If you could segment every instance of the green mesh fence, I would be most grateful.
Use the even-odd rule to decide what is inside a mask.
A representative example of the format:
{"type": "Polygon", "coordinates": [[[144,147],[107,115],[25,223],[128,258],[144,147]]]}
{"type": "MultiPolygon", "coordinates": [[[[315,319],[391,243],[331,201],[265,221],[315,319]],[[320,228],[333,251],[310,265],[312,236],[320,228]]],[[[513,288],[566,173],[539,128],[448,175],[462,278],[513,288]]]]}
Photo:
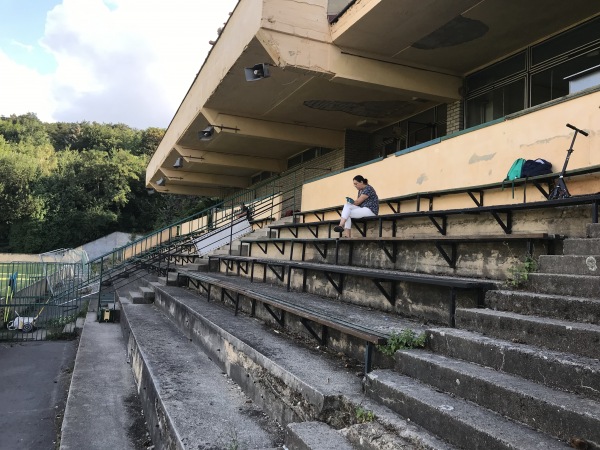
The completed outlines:
{"type": "Polygon", "coordinates": [[[0,332],[0,340],[41,340],[63,338],[75,332],[77,316],[84,316],[87,305],[85,285],[87,280],[87,256],[85,252],[67,249],[52,252],[40,255],[40,262],[20,262],[0,263],[0,317],[2,321],[0,332]]]}

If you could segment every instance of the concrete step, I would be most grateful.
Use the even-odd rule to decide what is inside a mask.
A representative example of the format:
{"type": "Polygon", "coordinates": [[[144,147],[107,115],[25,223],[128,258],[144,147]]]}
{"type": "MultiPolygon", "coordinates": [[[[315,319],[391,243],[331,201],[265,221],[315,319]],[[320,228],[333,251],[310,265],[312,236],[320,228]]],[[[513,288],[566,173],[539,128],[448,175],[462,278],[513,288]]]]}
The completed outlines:
{"type": "Polygon", "coordinates": [[[538,262],[538,273],[566,274],[579,275],[600,276],[600,271],[598,267],[600,263],[600,255],[591,255],[587,256],[581,255],[540,255],[538,262]]]}
{"type": "Polygon", "coordinates": [[[484,336],[478,333],[452,328],[428,329],[427,348],[434,352],[451,358],[455,358],[492,368],[497,371],[508,373],[554,388],[575,393],[600,402],[600,388],[600,362],[596,359],[543,349],[534,346],[507,341],[484,336]]]}
{"type": "Polygon", "coordinates": [[[228,245],[221,248],[215,250],[210,254],[217,255],[229,255],[240,256],[241,254],[241,245],[237,247],[232,247],[230,251],[229,245],[228,245]]]}
{"type": "Polygon", "coordinates": [[[176,272],[168,272],[166,276],[157,277],[157,280],[159,284],[167,286],[177,286],[179,282],[176,272]]]}
{"type": "Polygon", "coordinates": [[[600,299],[546,294],[524,291],[496,290],[487,292],[485,298],[485,306],[491,309],[514,312],[520,314],[540,316],[571,321],[600,324],[600,299]]]}
{"type": "Polygon", "coordinates": [[[575,238],[565,239],[563,243],[563,254],[568,255],[596,255],[600,254],[600,238],[595,237],[593,238],[575,238]]]}
{"type": "Polygon", "coordinates": [[[209,265],[208,259],[200,259],[195,262],[196,263],[192,263],[182,264],[184,265],[180,266],[186,270],[192,271],[207,272],[208,270],[208,263],[209,265]]]}
{"type": "Polygon", "coordinates": [[[321,422],[309,421],[311,422],[291,423],[286,428],[285,441],[285,445],[288,450],[353,450],[352,445],[337,431],[326,424],[321,422]]]}
{"type": "Polygon", "coordinates": [[[472,402],[564,441],[568,442],[571,437],[576,436],[590,442],[600,442],[600,404],[596,401],[547,387],[519,377],[467,362],[420,350],[396,351],[396,370],[402,374],[416,379],[439,390],[472,402]],[[554,413],[560,409],[560,415],[554,413]]]}
{"type": "Polygon", "coordinates": [[[263,228],[261,229],[257,229],[243,237],[244,240],[251,240],[268,238],[272,238],[276,237],[276,231],[273,231],[268,228],[263,228]]]}
{"type": "Polygon", "coordinates": [[[145,299],[143,294],[140,291],[136,290],[134,291],[130,291],[126,294],[132,304],[146,304],[151,303],[145,299]]]}
{"type": "Polygon", "coordinates": [[[600,223],[591,223],[586,225],[586,236],[590,238],[600,238],[600,223]]]}
{"type": "Polygon", "coordinates": [[[155,295],[154,289],[151,288],[146,286],[141,286],[138,288],[142,295],[146,303],[151,303],[154,301],[155,295]]]}
{"type": "Polygon", "coordinates": [[[541,293],[572,296],[578,297],[597,298],[600,291],[600,277],[594,276],[556,274],[536,273],[530,273],[528,277],[527,289],[541,293]]]}
{"type": "Polygon", "coordinates": [[[380,402],[404,417],[434,433],[454,445],[464,449],[509,450],[556,449],[569,448],[566,444],[549,436],[507,419],[496,413],[469,402],[438,391],[411,378],[397,373],[392,370],[376,370],[366,375],[365,390],[367,396],[380,402]]]}
{"type": "Polygon", "coordinates": [[[243,443],[250,448],[277,447],[282,437],[280,428],[274,423],[266,419],[260,408],[240,391],[230,379],[200,349],[181,333],[167,317],[151,305],[125,305],[124,312],[128,353],[138,390],[141,394],[144,413],[156,448],[228,448],[235,443],[243,443]]]}
{"type": "Polygon", "coordinates": [[[600,325],[571,322],[563,320],[552,319],[535,316],[526,316],[510,312],[496,311],[488,309],[474,309],[456,308],[456,327],[472,331],[505,340],[537,346],[557,351],[593,358],[600,358],[600,325]]]}
{"type": "Polygon", "coordinates": [[[341,430],[350,442],[377,442],[380,438],[392,443],[389,448],[411,448],[429,450],[449,450],[454,448],[432,434],[397,415],[385,407],[364,397],[361,382],[363,369],[360,362],[324,350],[313,340],[308,341],[288,336],[277,330],[271,329],[255,317],[250,317],[240,313],[235,317],[232,310],[223,306],[219,301],[208,301],[188,289],[162,286],[157,288],[156,306],[216,363],[251,399],[280,424],[285,425],[296,422],[319,421],[341,430]],[[360,407],[372,412],[375,420],[367,425],[356,423],[356,409],[360,407]]]}

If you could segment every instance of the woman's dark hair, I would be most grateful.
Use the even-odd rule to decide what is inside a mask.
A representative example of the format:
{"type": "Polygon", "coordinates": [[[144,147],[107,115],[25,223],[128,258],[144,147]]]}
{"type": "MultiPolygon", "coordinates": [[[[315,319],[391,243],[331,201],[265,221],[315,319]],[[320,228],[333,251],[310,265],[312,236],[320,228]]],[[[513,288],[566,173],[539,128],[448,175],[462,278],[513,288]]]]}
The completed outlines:
{"type": "Polygon", "coordinates": [[[352,179],[360,183],[367,184],[368,184],[368,180],[360,175],[357,175],[352,179]]]}

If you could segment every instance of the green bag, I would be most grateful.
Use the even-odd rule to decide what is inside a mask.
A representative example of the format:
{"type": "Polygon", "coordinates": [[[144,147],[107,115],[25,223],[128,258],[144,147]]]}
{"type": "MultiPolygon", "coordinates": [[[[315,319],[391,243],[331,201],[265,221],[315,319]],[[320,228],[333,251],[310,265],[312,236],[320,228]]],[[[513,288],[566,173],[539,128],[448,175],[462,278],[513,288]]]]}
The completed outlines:
{"type": "Polygon", "coordinates": [[[522,172],[522,168],[526,160],[523,158],[519,158],[515,160],[510,168],[504,181],[511,181],[521,177],[522,172]]]}
{"type": "Polygon", "coordinates": [[[514,199],[514,180],[522,177],[522,169],[524,164],[526,160],[523,158],[519,158],[514,161],[509,170],[505,179],[503,180],[502,189],[504,189],[504,183],[507,181],[512,181],[512,195],[514,199]]]}

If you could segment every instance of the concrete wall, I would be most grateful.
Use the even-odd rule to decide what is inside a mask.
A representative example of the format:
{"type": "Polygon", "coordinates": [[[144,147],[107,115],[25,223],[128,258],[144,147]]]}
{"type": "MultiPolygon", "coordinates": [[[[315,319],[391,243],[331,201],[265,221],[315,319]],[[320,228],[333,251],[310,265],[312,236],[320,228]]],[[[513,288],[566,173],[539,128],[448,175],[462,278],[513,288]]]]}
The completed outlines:
{"type": "Polygon", "coordinates": [[[92,260],[106,253],[131,242],[139,237],[131,234],[119,232],[115,232],[108,235],[83,245],[80,248],[86,251],[90,260],[92,260]]]}
{"type": "MultiPolygon", "coordinates": [[[[500,122],[443,138],[439,142],[417,150],[399,155],[391,155],[384,160],[330,176],[304,185],[302,193],[302,210],[325,208],[341,204],[346,196],[354,197],[356,193],[351,180],[357,173],[367,178],[381,199],[413,193],[480,185],[502,181],[514,160],[520,157],[527,159],[543,158],[553,163],[553,171],[561,171],[574,132],[564,125],[570,123],[589,132],[589,137],[578,135],[568,168],[577,169],[600,164],[600,92],[593,92],[586,95],[578,96],[543,108],[531,110],[500,122]]],[[[586,180],[568,181],[568,186],[572,195],[599,191],[597,178],[587,176],[586,180]]],[[[486,194],[486,204],[516,203],[522,201],[522,192],[517,192],[513,199],[511,189],[486,194]]],[[[436,209],[474,206],[468,195],[443,197],[436,201],[436,209]]],[[[527,192],[528,200],[544,199],[538,192],[530,187],[527,192]]]]}
{"type": "Polygon", "coordinates": [[[41,262],[40,258],[38,254],[22,254],[4,253],[0,253],[0,263],[21,262],[41,262]]]}

